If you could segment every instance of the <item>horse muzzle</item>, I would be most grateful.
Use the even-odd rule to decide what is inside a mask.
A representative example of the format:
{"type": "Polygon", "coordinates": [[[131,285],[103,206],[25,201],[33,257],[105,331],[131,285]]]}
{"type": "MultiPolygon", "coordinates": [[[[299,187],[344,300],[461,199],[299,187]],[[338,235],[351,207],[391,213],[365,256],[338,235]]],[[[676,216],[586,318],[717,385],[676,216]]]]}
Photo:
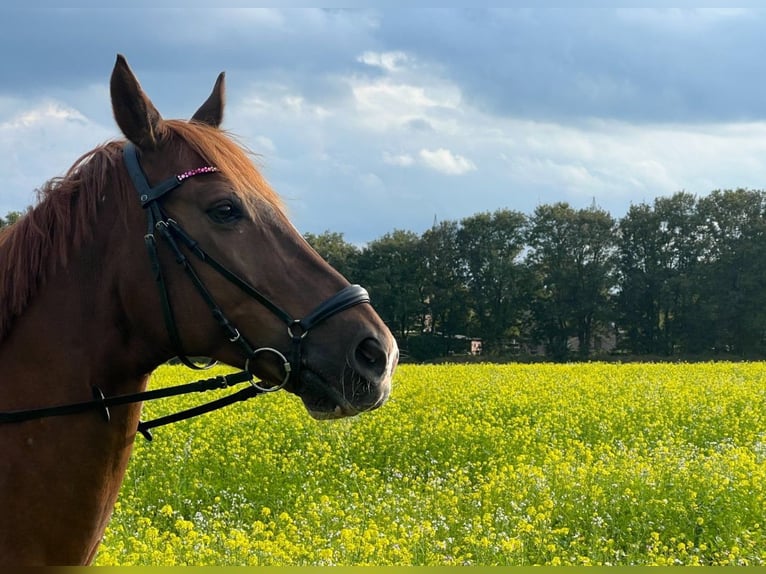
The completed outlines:
{"type": "Polygon", "coordinates": [[[298,385],[286,389],[300,397],[309,413],[313,418],[322,420],[348,417],[371,411],[383,405],[389,398],[392,386],[392,375],[398,361],[398,349],[392,336],[388,333],[383,341],[375,337],[365,337],[348,352],[341,374],[335,377],[324,374],[320,368],[307,364],[302,367],[298,385]]]}

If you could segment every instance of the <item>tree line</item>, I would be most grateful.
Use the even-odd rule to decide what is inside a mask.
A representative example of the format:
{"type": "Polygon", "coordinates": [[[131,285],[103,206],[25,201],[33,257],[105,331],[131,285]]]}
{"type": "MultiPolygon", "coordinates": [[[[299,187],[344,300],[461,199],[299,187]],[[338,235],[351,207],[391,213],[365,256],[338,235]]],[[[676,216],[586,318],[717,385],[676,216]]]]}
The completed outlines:
{"type": "MultiPolygon", "coordinates": [[[[483,357],[509,358],[536,355],[557,361],[590,359],[607,353],[659,357],[727,355],[758,359],[766,356],[766,191],[740,189],[718,190],[700,198],[685,192],[630,206],[625,216],[617,220],[599,206],[577,209],[564,202],[540,205],[529,215],[508,209],[475,214],[458,221],[442,221],[421,234],[397,229],[361,247],[348,243],[338,231],[304,235],[317,252],[350,280],[366,286],[376,308],[393,332],[405,357],[420,361],[469,352],[469,341],[480,341],[483,357]]],[[[13,211],[0,220],[0,227],[14,223],[22,214],[13,211]]]]}
{"type": "Polygon", "coordinates": [[[392,330],[405,354],[418,361],[467,352],[469,340],[481,340],[482,355],[504,358],[538,354],[555,361],[587,359],[607,353],[659,358],[720,355],[759,358],[766,356],[766,194],[761,190],[718,190],[700,198],[685,192],[630,206],[624,217],[617,219],[595,205],[579,210],[564,202],[540,205],[529,215],[507,209],[473,215],[458,221],[442,221],[421,234],[396,229],[360,248],[348,243],[339,232],[304,235],[309,243],[347,278],[368,288],[376,308],[392,330]]]}

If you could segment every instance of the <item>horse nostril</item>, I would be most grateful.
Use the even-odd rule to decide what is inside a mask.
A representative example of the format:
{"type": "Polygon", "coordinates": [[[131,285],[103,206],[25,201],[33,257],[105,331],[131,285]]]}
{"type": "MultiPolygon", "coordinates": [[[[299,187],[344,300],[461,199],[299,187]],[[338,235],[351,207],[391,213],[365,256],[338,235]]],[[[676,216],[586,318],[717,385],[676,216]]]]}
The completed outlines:
{"type": "Polygon", "coordinates": [[[385,372],[387,365],[387,354],[380,342],[376,339],[372,338],[366,338],[360,342],[355,351],[355,357],[358,368],[367,371],[372,371],[376,376],[380,376],[385,372]]]}

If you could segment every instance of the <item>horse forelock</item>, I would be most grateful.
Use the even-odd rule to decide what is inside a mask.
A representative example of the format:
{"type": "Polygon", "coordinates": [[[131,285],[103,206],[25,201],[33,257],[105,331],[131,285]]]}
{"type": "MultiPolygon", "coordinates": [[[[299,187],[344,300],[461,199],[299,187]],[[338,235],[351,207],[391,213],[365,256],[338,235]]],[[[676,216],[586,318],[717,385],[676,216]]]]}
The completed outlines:
{"type": "MultiPolygon", "coordinates": [[[[14,224],[0,232],[0,343],[7,336],[15,319],[22,314],[40,288],[55,269],[65,267],[75,251],[93,236],[100,202],[106,193],[120,205],[137,200],[126,170],[121,168],[123,141],[112,141],[96,148],[80,157],[64,176],[52,178],[37,191],[37,204],[14,224]]],[[[171,158],[176,150],[173,146],[188,146],[208,164],[217,168],[241,195],[254,218],[267,205],[278,218],[286,219],[282,202],[253,164],[250,153],[223,131],[201,124],[176,120],[165,120],[161,142],[171,158]]]]}
{"type": "Polygon", "coordinates": [[[196,122],[188,122],[177,120],[167,120],[162,123],[166,133],[163,139],[168,147],[188,145],[207,164],[215,167],[228,179],[232,186],[242,197],[249,209],[251,216],[257,217],[265,205],[280,218],[286,218],[283,204],[278,194],[274,191],[254,164],[255,154],[237,142],[235,137],[225,131],[196,122]]]}

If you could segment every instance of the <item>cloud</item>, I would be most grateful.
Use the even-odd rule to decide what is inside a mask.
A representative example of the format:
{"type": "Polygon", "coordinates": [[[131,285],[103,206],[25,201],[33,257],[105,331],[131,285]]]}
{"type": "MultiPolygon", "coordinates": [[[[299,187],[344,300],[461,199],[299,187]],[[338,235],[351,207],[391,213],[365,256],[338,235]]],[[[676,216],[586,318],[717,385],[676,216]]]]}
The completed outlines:
{"type": "Polygon", "coordinates": [[[762,94],[766,89],[766,59],[759,57],[766,15],[765,11],[735,11],[659,9],[609,10],[585,7],[576,9],[410,10],[384,12],[380,35],[383,49],[398,49],[413,55],[421,62],[433,62],[445,68],[445,74],[460,86],[464,99],[493,114],[531,118],[542,121],[566,121],[596,117],[637,122],[708,121],[739,121],[763,116],[762,94]],[[746,89],[731,88],[746,85],[746,89]]]}
{"type": "Polygon", "coordinates": [[[50,100],[31,102],[5,100],[4,108],[13,110],[5,120],[0,119],[0,173],[4,174],[4,192],[0,197],[0,215],[13,211],[20,211],[35,202],[35,189],[40,188],[46,180],[64,173],[81,154],[116,135],[114,131],[91,120],[80,111],[61,102],[50,100]]]}
{"type": "Polygon", "coordinates": [[[366,51],[357,58],[358,61],[369,66],[378,67],[388,72],[396,71],[402,68],[409,60],[409,56],[405,53],[401,51],[387,52],[378,52],[366,51]]]}
{"type": "Polygon", "coordinates": [[[413,165],[415,162],[415,158],[408,154],[392,154],[388,152],[383,152],[383,161],[387,164],[396,166],[407,167],[413,165]]]}
{"type": "Polygon", "coordinates": [[[587,207],[593,199],[619,217],[628,204],[685,189],[702,195],[718,187],[762,187],[766,177],[766,116],[761,95],[766,91],[766,61],[760,54],[765,13],[667,10],[427,9],[323,10],[208,10],[196,3],[187,10],[121,10],[23,10],[0,38],[0,50],[26,56],[6,63],[0,94],[0,167],[5,176],[0,212],[23,208],[42,179],[61,173],[84,151],[117,134],[109,107],[108,80],[116,52],[124,50],[141,83],[165,117],[188,117],[206,97],[219,70],[227,70],[226,126],[254,151],[275,189],[283,194],[300,230],[318,232],[330,229],[348,233],[347,239],[363,243],[397,227],[420,231],[433,221],[506,207],[530,213],[538,203],[564,200],[587,207]]]}
{"type": "Polygon", "coordinates": [[[459,108],[459,91],[442,86],[438,87],[428,85],[399,82],[389,78],[373,81],[367,79],[349,78],[358,119],[370,128],[380,130],[397,129],[406,126],[434,124],[450,110],[459,108]]]}
{"type": "Polygon", "coordinates": [[[36,108],[28,109],[13,117],[8,121],[0,124],[0,130],[21,130],[47,124],[54,124],[58,122],[72,122],[87,125],[88,122],[84,115],[75,109],[69,108],[57,102],[45,102],[36,108]]]}
{"type": "MultiPolygon", "coordinates": [[[[259,105],[247,107],[248,121],[280,151],[267,165],[277,190],[287,194],[298,228],[321,232],[329,228],[347,232],[355,243],[371,239],[395,228],[413,228],[431,223],[435,212],[442,218],[459,218],[480,211],[507,207],[529,213],[541,202],[568,201],[577,206],[588,206],[593,200],[619,218],[631,202],[646,201],[684,189],[701,195],[719,187],[756,187],[766,180],[766,167],[758,158],[766,156],[766,127],[758,122],[639,122],[609,118],[557,117],[546,119],[502,112],[464,94],[468,87],[445,66],[402,50],[387,66],[384,51],[358,56],[366,66],[330,78],[345,89],[337,99],[319,102],[315,93],[299,90],[295,84],[257,86],[259,105]],[[373,223],[358,216],[368,210],[378,214],[373,223]],[[302,103],[299,107],[284,104],[287,93],[302,103]],[[370,180],[375,182],[376,194],[368,194],[370,180]],[[306,112],[321,107],[322,114],[306,112]]],[[[606,77],[601,85],[592,83],[593,97],[609,98],[629,84],[612,86],[606,77]]],[[[235,103],[234,116],[245,112],[235,103]]]]}
{"type": "Polygon", "coordinates": [[[356,119],[362,125],[369,129],[380,131],[402,130],[419,131],[439,131],[445,128],[453,115],[459,112],[462,102],[461,90],[456,84],[443,76],[438,68],[427,62],[421,62],[412,54],[401,51],[387,52],[365,52],[356,59],[375,69],[376,73],[368,73],[364,70],[358,73],[352,73],[341,76],[350,91],[356,119]]]}
{"type": "Polygon", "coordinates": [[[618,21],[644,26],[648,29],[673,34],[683,33],[690,34],[702,34],[728,20],[754,17],[758,16],[754,11],[743,8],[689,8],[685,9],[672,7],[661,8],[643,8],[621,8],[616,10],[615,14],[618,21]]]}
{"type": "Polygon", "coordinates": [[[259,154],[267,153],[270,154],[275,154],[277,150],[275,145],[273,141],[269,138],[264,136],[256,136],[254,139],[255,145],[255,149],[257,149],[259,154]]]}
{"type": "Polygon", "coordinates": [[[449,150],[444,148],[440,148],[435,150],[421,149],[418,155],[426,166],[439,172],[449,175],[461,175],[477,169],[474,162],[462,156],[454,154],[449,150]]]}
{"type": "MultiPolygon", "coordinates": [[[[491,148],[501,150],[500,164],[492,166],[512,189],[531,190],[538,202],[565,200],[578,205],[593,199],[616,216],[621,216],[629,203],[651,202],[654,197],[685,190],[702,196],[714,189],[744,187],[759,188],[766,179],[766,165],[759,158],[766,156],[766,122],[691,125],[679,124],[636,125],[625,122],[598,121],[577,125],[509,120],[504,130],[513,136],[496,140],[491,148]]],[[[489,162],[484,158],[483,167],[489,162]]]]}

